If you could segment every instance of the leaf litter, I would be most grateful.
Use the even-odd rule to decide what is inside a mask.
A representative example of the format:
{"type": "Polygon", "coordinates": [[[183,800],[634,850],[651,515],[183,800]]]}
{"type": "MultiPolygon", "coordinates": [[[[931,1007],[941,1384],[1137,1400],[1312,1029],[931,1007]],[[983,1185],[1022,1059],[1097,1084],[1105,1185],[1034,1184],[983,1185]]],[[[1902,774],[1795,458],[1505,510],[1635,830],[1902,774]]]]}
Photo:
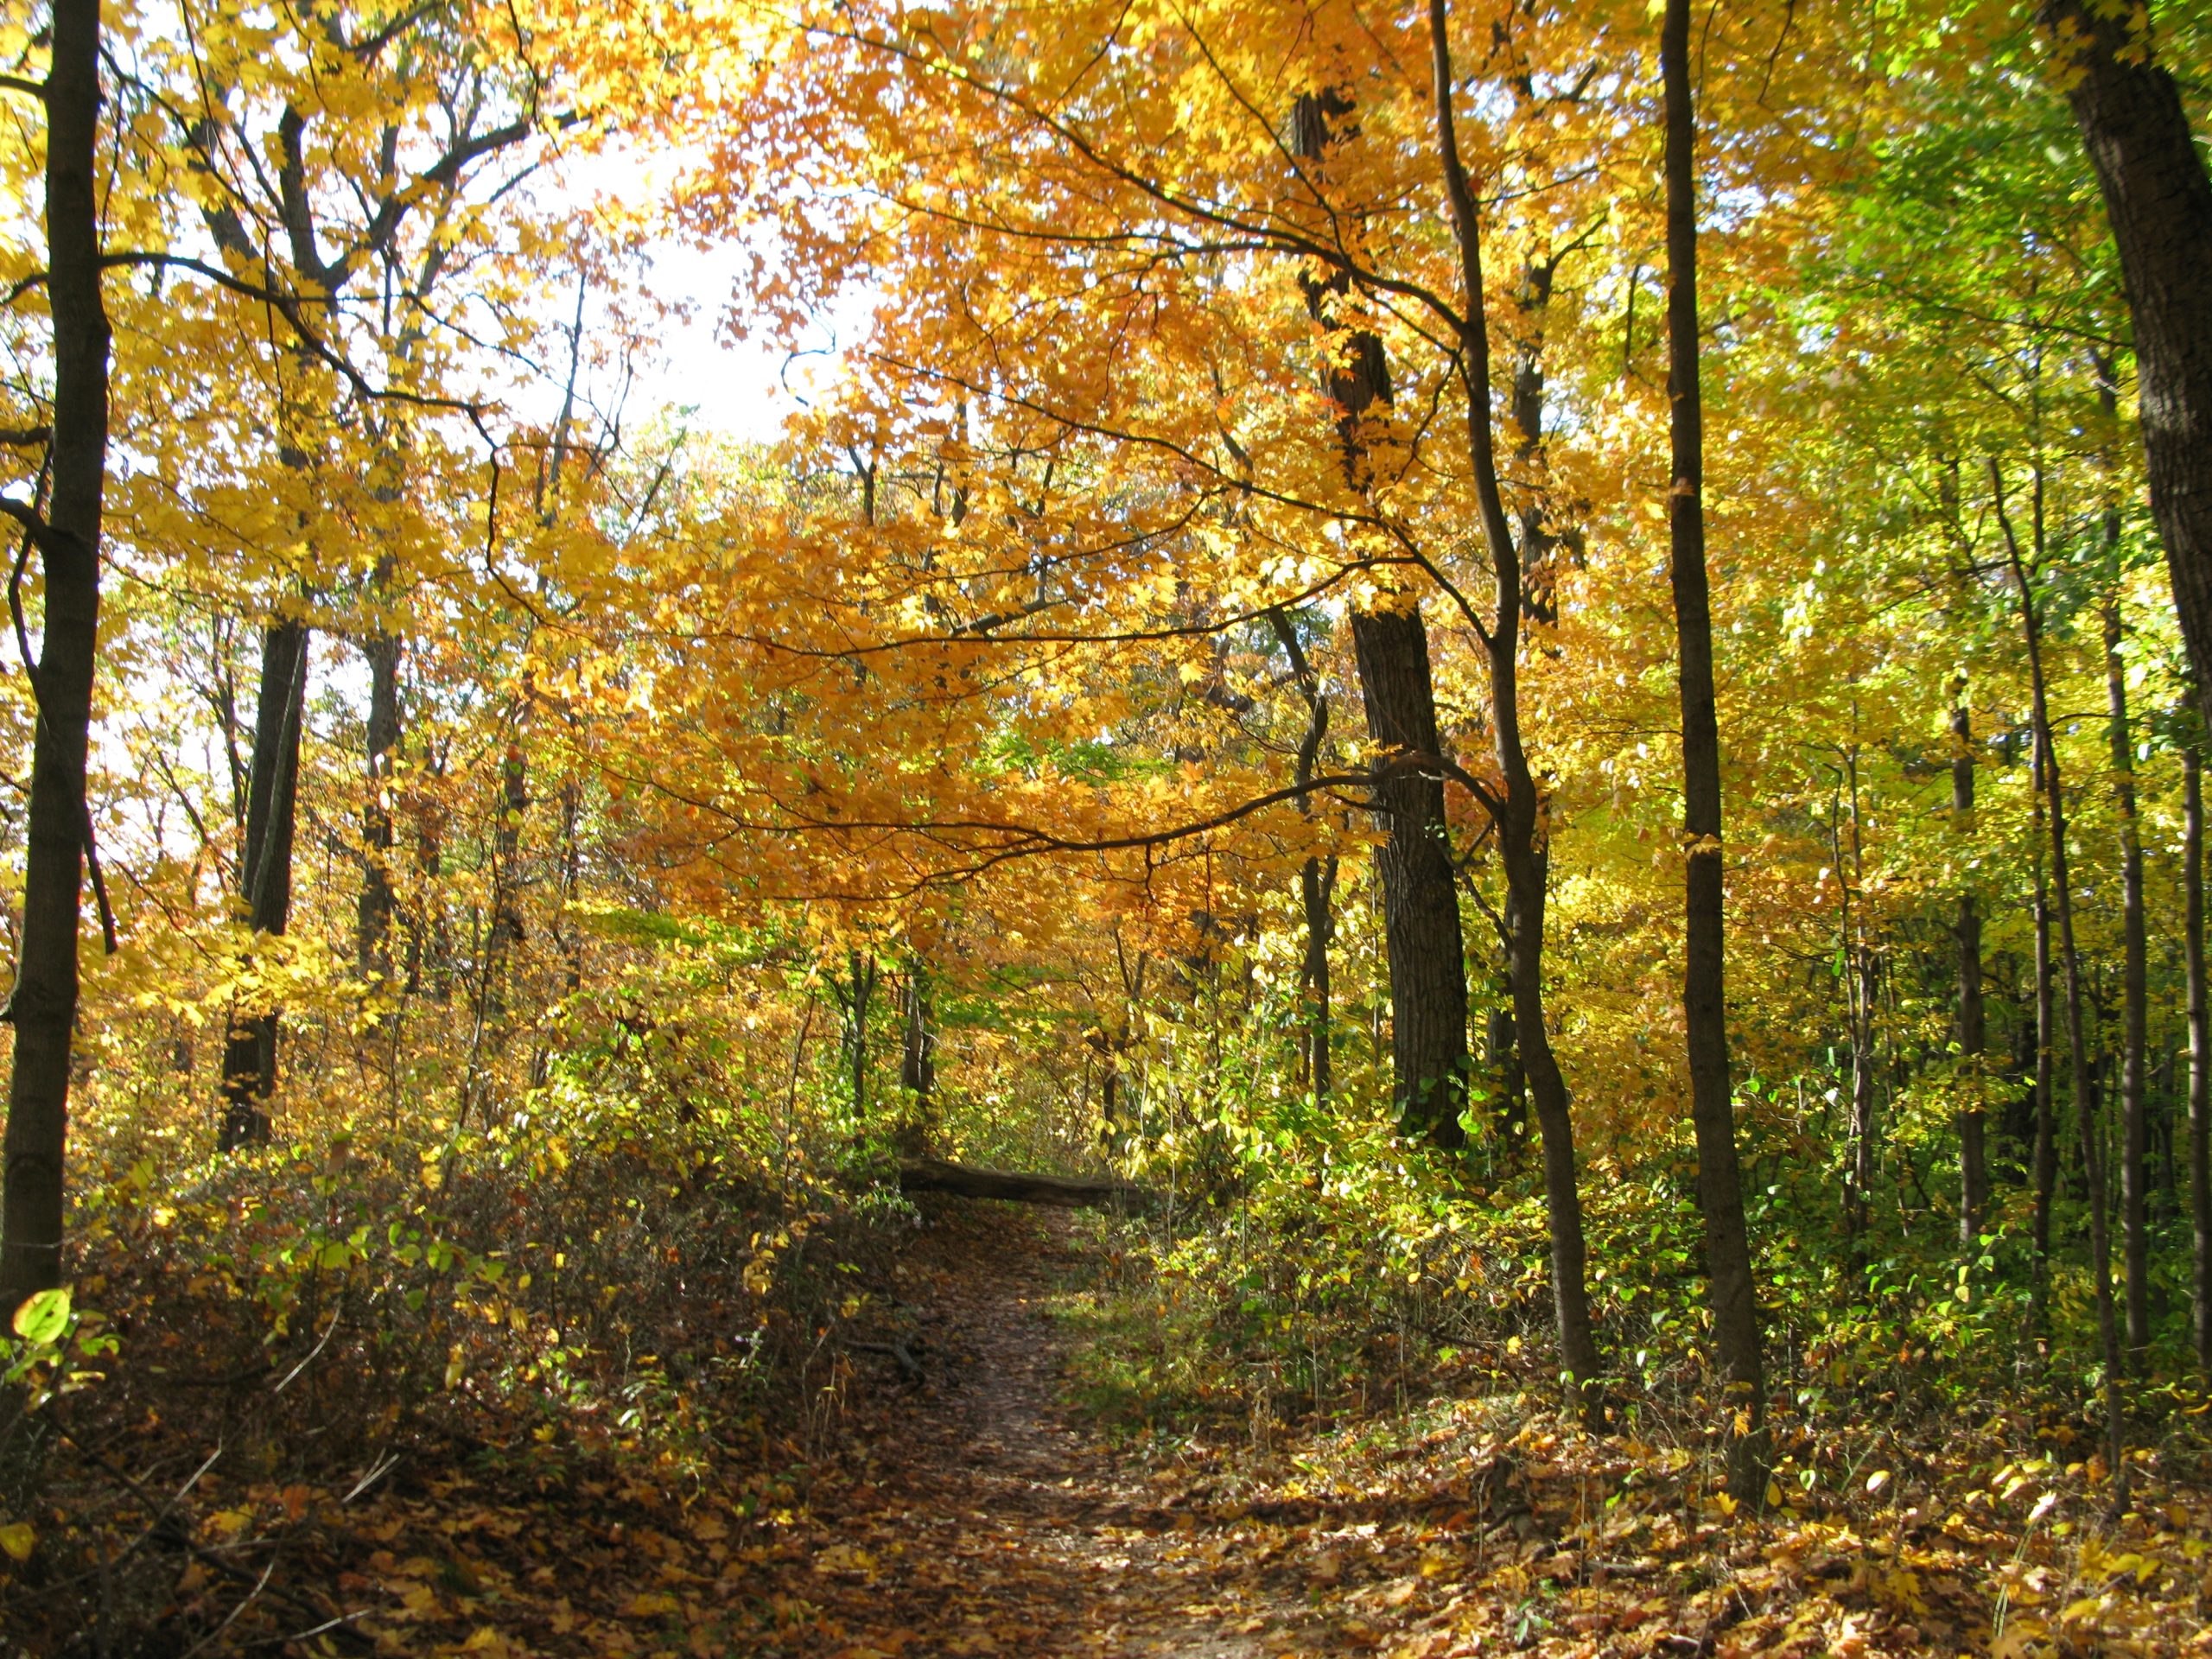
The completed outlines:
{"type": "Polygon", "coordinates": [[[1565,1656],[2212,1654],[2212,1494],[2142,1452],[2135,1510],[2117,1522],[2101,1516],[2098,1466],[2012,1452],[1997,1421],[1938,1455],[1898,1453],[1856,1483],[1847,1503],[1779,1502],[1758,1517],[1734,1510],[1692,1450],[1583,1433],[1532,1402],[1537,1390],[1442,1393],[1425,1404],[1252,1436],[1116,1435],[1073,1398],[1074,1325],[1098,1262],[1062,1221],[947,1208],[889,1265],[875,1334],[832,1359],[811,1430],[718,1458],[606,1448],[556,1458],[519,1429],[512,1446],[488,1433],[356,1492],[205,1478],[173,1594],[181,1611],[238,1609],[205,1649],[457,1656],[755,1655],[766,1659],[1050,1655],[1255,1659],[1364,1652],[1408,1659],[1513,1652],[1565,1656]]]}

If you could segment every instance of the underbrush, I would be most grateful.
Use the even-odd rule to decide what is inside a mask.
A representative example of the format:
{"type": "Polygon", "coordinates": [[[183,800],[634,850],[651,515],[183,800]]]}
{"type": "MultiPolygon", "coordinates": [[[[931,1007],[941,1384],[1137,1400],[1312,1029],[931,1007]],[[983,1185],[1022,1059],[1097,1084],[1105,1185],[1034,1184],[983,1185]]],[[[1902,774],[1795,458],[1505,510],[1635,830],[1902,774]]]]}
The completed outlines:
{"type": "MultiPolygon", "coordinates": [[[[2111,1516],[2086,1272],[2060,1262],[2045,1315],[2032,1305],[2018,1200],[1968,1249],[1923,1217],[1917,1229],[1847,1238],[1816,1209],[1817,1197],[1775,1182],[1759,1198],[1773,1471],[1762,1515],[1738,1515],[1722,1490],[1719,1397],[1707,1356],[1699,1233],[1686,1160],[1661,1151],[1641,1170],[1593,1173],[1585,1185],[1598,1335],[1613,1363],[1605,1432],[1588,1433],[1565,1413],[1553,1341],[1544,1215],[1533,1171],[1498,1161],[1487,1179],[1375,1126],[1304,1124],[1294,1140],[1224,1117],[1205,1123],[1205,1160],[1154,1155],[1149,1174],[1163,1201],[1148,1221],[1096,1223],[1107,1271],[1063,1316],[1081,1338],[1070,1387],[1090,1414],[1147,1459],[1211,1471],[1248,1500],[1284,1493],[1389,1494],[1413,1480],[1465,1484],[1495,1462],[1564,1484],[1547,1498],[1522,1489],[1517,1501],[1552,1514],[1548,1549],[1601,1550],[1607,1526],[1669,1513],[1679,1548],[1741,1552],[1749,1540],[1892,1537],[1904,1580],[1866,1580],[1829,1611],[1916,1630],[1939,1618],[1959,1640],[1993,1643],[2009,1628],[2021,1654],[2069,1642],[2200,1628],[2212,1511],[2212,1399],[2176,1365],[2129,1388],[2132,1510],[2111,1516]],[[1936,1610],[1910,1563],[1916,1538],[1923,1553],[1951,1551],[1952,1604],[1936,1610]]],[[[1405,1514],[1409,1537],[1436,1517],[1405,1514]]]]}
{"type": "Polygon", "coordinates": [[[464,1594],[493,1570],[453,1538],[410,1541],[411,1501],[474,1489],[486,1504],[574,1491],[652,1505],[712,1486],[729,1500],[719,1526],[737,1527],[798,1500],[810,1459],[834,1433],[849,1366],[841,1337],[868,1308],[910,1212],[845,1140],[753,1147],[732,1106],[650,1116],[558,1080],[490,1126],[446,1124],[430,1145],[353,1123],[243,1156],[188,1162],[174,1138],[118,1134],[101,1145],[105,1166],[79,1172],[73,1300],[41,1303],[48,1325],[9,1353],[22,1375],[0,1432],[1,1630],[38,1655],[168,1655],[275,1639],[404,1651],[405,1642],[335,1609],[331,1583],[378,1551],[423,1560],[433,1594],[464,1594]]]}

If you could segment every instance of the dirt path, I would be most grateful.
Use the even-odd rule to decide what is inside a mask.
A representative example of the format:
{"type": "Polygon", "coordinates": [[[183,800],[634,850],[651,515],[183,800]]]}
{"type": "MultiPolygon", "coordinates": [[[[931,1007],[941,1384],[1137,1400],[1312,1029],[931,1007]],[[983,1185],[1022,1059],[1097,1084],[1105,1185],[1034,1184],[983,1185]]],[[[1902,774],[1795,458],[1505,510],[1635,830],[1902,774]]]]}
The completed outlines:
{"type": "Polygon", "coordinates": [[[1313,1651],[1300,1603],[1264,1582],[1240,1540],[1181,1522],[1161,1507],[1162,1493],[1060,1403],[1066,1339],[1048,1310],[1056,1290],[1077,1267],[1061,1220],[957,1218],[918,1242],[902,1270],[912,1330],[924,1341],[929,1382],[920,1390],[898,1389],[887,1360],[855,1403],[871,1444],[865,1478],[816,1510],[835,1540],[816,1552],[813,1572],[835,1581],[832,1653],[862,1659],[872,1654],[1192,1656],[1196,1659],[1255,1659],[1313,1651]]]}

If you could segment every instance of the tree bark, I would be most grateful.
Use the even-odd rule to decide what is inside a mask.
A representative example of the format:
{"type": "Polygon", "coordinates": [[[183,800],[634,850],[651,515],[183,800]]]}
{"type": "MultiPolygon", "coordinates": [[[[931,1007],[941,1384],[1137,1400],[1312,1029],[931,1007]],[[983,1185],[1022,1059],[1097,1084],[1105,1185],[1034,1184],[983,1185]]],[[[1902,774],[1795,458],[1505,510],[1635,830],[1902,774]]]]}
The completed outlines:
{"type": "Polygon", "coordinates": [[[1383,883],[1386,946],[1393,1020],[1392,1045],[1396,1104],[1402,1125],[1449,1150],[1465,1144],[1462,1116],[1469,1060],[1465,947],[1446,816],[1443,780],[1433,758],[1440,754],[1426,627],[1416,602],[1405,610],[1356,612],[1351,625],[1370,735],[1384,760],[1374,797],[1389,836],[1375,855],[1383,883]]]}
{"type": "Polygon", "coordinates": [[[1459,369],[1467,404],[1468,456],[1493,575],[1493,616],[1484,637],[1493,751],[1503,792],[1488,800],[1508,889],[1506,945],[1516,1042],[1542,1142],[1555,1317],[1562,1360],[1585,1421],[1601,1426],[1605,1414],[1598,1380],[1603,1370],[1587,1304],[1586,1245],[1568,1091],[1549,1039],[1542,968],[1548,848],[1541,832],[1541,801],[1521,732],[1517,675],[1524,599],[1522,563],[1500,489],[1491,403],[1490,349],[1477,200],[1463,168],[1458,147],[1446,0],[1430,0],[1430,25],[1440,154],[1460,260],[1463,306],[1459,369]]]}
{"type": "Polygon", "coordinates": [[[2033,870],[2033,951],[2035,1035],[2034,1209],[2031,1226],[2036,1266],[2032,1294],[2040,1325],[2047,1321],[2053,1210],[2057,1173],[2055,1091],[2056,1011],[2051,946],[2051,911],[2045,853],[2049,844],[2044,807],[2044,763],[2040,741],[2034,746],[2031,779],[2033,799],[2031,818],[2031,855],[2033,870]]]}
{"type": "Polygon", "coordinates": [[[98,556],[109,423],[109,326],[102,299],[96,181],[100,21],[98,0],[55,0],[45,101],[48,120],[45,191],[54,378],[51,439],[51,495],[42,523],[34,505],[23,509],[41,557],[45,589],[41,653],[33,687],[39,711],[33,744],[23,918],[16,982],[5,1012],[15,1027],[0,1218],[0,1317],[29,1294],[60,1283],[69,1072],[78,997],[79,927],[87,818],[86,776],[99,608],[98,556]]]}
{"type": "Polygon", "coordinates": [[[840,994],[845,1016],[842,1049],[848,1070],[852,1111],[857,1120],[864,1114],[867,1103],[868,1031],[870,1007],[878,977],[878,964],[873,954],[853,947],[848,950],[848,981],[840,994]]]}
{"type": "Polygon", "coordinates": [[[2204,945],[2203,817],[2202,797],[2202,760],[2195,735],[2183,746],[2185,825],[2184,854],[2185,935],[2189,1037],[2190,1060],[2189,1079],[2190,1164],[2193,1258],[2193,1337],[2200,1371],[2212,1376],[2212,1012],[2208,1012],[2204,945]]]}
{"type": "Polygon", "coordinates": [[[2125,1310],[2127,1347],[2139,1357],[2150,1343],[2148,1272],[2146,1155],[2147,945],[2144,903],[2144,873],[2124,664],[2120,652],[2124,631],[2118,590],[2119,512],[2113,508],[2107,512],[2106,541],[2113,558],[2113,586],[2104,606],[2103,632],[2110,716],[2109,740],[2121,853],[2123,900],[2123,1000],[2120,1094],[2121,1118],[2120,1192],[2126,1284],[2125,1310]]]}
{"type": "Polygon", "coordinates": [[[2201,709],[2212,698],[2212,177],[2196,143],[2175,79],[2155,60],[2148,35],[2136,35],[2136,7],[2106,8],[2090,0],[2044,0],[2039,12],[2062,73],[2074,77],[2067,92],[2101,191],[2119,255],[2132,316],[2150,500],[2166,555],[2178,616],[2194,670],[2201,709]]]}
{"type": "Polygon", "coordinates": [[[357,912],[357,967],[363,979],[390,980],[392,973],[391,939],[395,906],[391,863],[394,845],[394,828],[391,795],[392,771],[400,740],[402,717],[398,688],[402,640],[378,626],[364,647],[370,677],[370,696],[365,741],[367,795],[363,813],[363,877],[357,912]]]}
{"type": "MultiPolygon", "coordinates": [[[[1327,1101],[1332,1090],[1330,946],[1334,929],[1332,899],[1338,860],[1333,855],[1307,856],[1300,868],[1300,894],[1306,942],[1300,972],[1300,1046],[1307,1084],[1316,1103],[1327,1101]]],[[[1330,715],[1327,700],[1290,615],[1279,606],[1268,610],[1269,623],[1287,657],[1309,718],[1297,753],[1294,779],[1301,791],[1298,801],[1301,816],[1311,821],[1314,806],[1306,791],[1312,784],[1320,748],[1326,737],[1330,715]]]]}
{"type": "Polygon", "coordinates": [[[486,939],[480,998],[487,1027],[504,1028],[509,1003],[507,982],[513,958],[524,939],[520,857],[523,825],[530,804],[528,762],[518,734],[510,739],[503,756],[498,816],[493,836],[493,885],[491,920],[486,939]]]}
{"type": "MultiPolygon", "coordinates": [[[[282,936],[287,931],[290,905],[299,755],[309,649],[309,631],[303,621],[286,619],[264,628],[249,779],[249,799],[245,844],[238,866],[246,919],[256,938],[282,936]]],[[[271,1128],[268,1106],[276,1082],[282,1014],[273,1007],[232,1014],[226,1042],[222,1088],[226,1103],[218,1144],[225,1153],[266,1142],[271,1128]]]]}
{"type": "Polygon", "coordinates": [[[2040,622],[2027,570],[2005,509],[2002,473],[1993,459],[1989,467],[1994,506],[2004,531],[2020,598],[2023,629],[2030,666],[2034,730],[2042,763],[2041,776],[2049,810],[2051,885],[2057,911],[2062,961],[2065,969],[2070,1066],[2088,1200],[2092,1274],[2104,1362],[2107,1438],[2115,1514],[2125,1509],[2129,1485],[2120,1395],[2121,1356],[2113,1287],[2101,1138],[2095,1121],[2081,963],[2074,928],[2067,849],[2063,786],[2052,736],[2041,652],[2040,622]]]}
{"type": "MultiPolygon", "coordinates": [[[[1400,594],[1396,607],[1355,611],[1351,625],[1369,733],[1383,757],[1374,799],[1389,836],[1375,856],[1383,885],[1386,951],[1392,1011],[1395,1100],[1402,1126],[1447,1150],[1465,1144],[1462,1116],[1469,1065],[1465,947],[1444,804],[1440,744],[1427,635],[1416,594],[1400,594]]],[[[1359,428],[1370,410],[1391,397],[1383,342],[1370,330],[1337,330],[1339,353],[1328,378],[1348,474],[1355,488],[1363,488],[1366,468],[1359,428]]],[[[1292,148],[1300,157],[1319,160],[1331,143],[1331,123],[1350,112],[1350,103],[1334,93],[1301,95],[1293,113],[1292,148]]],[[[1349,276],[1341,270],[1306,284],[1310,310],[1325,324],[1330,296],[1348,291],[1349,276]]]]}
{"type": "MultiPolygon", "coordinates": [[[[1986,1046],[1980,921],[1975,893],[1963,887],[1957,899],[1955,933],[1958,947],[1958,1004],[1956,1033],[1962,1082],[1978,1090],[1983,1081],[1982,1059],[1986,1046]]],[[[1985,1115],[1977,1103],[1958,1115],[1961,1179],[1960,1244],[1970,1249],[1976,1244],[1987,1213],[1988,1194],[1985,1115]]],[[[1962,697],[1953,712],[1954,754],[1952,768],[1954,826],[1961,834],[1972,834],[1975,799],[1975,766],[1970,712],[1962,697]]]]}
{"type": "Polygon", "coordinates": [[[1762,1502],[1767,1477],[1764,1361],[1734,1124],[1726,1024],[1721,790],[1710,602],[1702,505],[1702,423],[1696,269],[1697,219],[1688,0],[1665,0],[1660,52],[1665,101],[1665,157],[1671,423],[1670,575],[1678,639],[1682,734],[1686,864],[1684,1007],[1693,1116],[1717,1357],[1728,1389],[1728,1488],[1739,1502],[1762,1502]]]}

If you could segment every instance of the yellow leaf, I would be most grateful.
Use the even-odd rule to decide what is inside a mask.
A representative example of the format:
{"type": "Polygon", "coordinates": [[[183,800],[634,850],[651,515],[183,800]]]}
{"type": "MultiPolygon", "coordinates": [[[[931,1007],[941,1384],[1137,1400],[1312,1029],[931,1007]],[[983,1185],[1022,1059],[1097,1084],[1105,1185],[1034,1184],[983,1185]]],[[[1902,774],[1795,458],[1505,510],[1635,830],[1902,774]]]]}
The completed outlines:
{"type": "Polygon", "coordinates": [[[17,1563],[27,1561],[35,1548],[36,1535],[34,1528],[27,1522],[16,1521],[0,1527],[0,1549],[17,1563]]]}

